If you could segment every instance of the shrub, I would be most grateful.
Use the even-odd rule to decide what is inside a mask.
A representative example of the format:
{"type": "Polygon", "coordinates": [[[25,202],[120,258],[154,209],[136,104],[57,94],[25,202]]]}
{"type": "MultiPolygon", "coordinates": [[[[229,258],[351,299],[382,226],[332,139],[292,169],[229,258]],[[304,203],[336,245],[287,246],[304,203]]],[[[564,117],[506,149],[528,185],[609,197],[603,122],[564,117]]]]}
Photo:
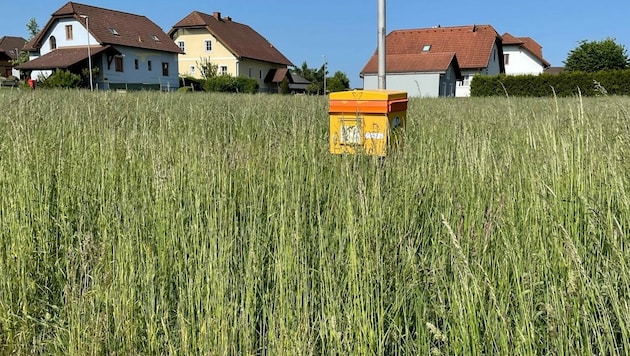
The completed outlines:
{"type": "Polygon", "coordinates": [[[557,75],[546,74],[536,75],[522,75],[516,76],[503,74],[492,76],[474,76],[471,85],[471,96],[503,96],[507,94],[511,96],[534,97],[546,97],[554,95],[564,97],[580,94],[586,96],[595,96],[604,94],[617,95],[630,95],[630,70],[613,70],[589,73],[576,71],[572,72],[564,72],[557,75]]]}
{"type": "Polygon", "coordinates": [[[203,88],[205,91],[214,92],[243,93],[256,93],[258,90],[258,85],[255,79],[240,77],[235,77],[228,75],[222,75],[206,79],[203,88]]]}
{"type": "Polygon", "coordinates": [[[82,80],[80,75],[72,73],[67,70],[57,70],[52,74],[48,77],[41,81],[40,86],[43,88],[78,88],[82,80]]]}
{"type": "Polygon", "coordinates": [[[192,87],[195,91],[199,91],[203,90],[204,80],[188,76],[184,76],[186,77],[180,77],[180,88],[183,87],[192,87]]]}

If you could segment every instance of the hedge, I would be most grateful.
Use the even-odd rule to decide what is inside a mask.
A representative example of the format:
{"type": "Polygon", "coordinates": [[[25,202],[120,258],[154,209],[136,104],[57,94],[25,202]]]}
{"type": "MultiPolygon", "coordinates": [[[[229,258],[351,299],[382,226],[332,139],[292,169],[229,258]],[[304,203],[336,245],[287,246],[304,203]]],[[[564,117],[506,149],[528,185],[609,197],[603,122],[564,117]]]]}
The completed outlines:
{"type": "Polygon", "coordinates": [[[481,97],[486,96],[511,96],[534,97],[558,96],[562,97],[573,96],[579,94],[583,96],[612,95],[630,95],[630,70],[612,70],[591,73],[581,72],[563,72],[559,74],[523,75],[507,75],[503,74],[492,76],[474,75],[471,85],[471,96],[481,97]]]}

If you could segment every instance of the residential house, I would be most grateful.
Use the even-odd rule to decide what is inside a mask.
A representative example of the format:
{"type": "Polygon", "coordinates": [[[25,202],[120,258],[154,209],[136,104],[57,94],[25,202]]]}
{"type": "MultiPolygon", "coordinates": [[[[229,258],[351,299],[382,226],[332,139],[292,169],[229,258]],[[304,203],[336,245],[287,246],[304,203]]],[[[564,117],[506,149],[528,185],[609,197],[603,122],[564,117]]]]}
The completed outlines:
{"type": "Polygon", "coordinates": [[[18,70],[14,68],[12,61],[17,59],[19,55],[20,51],[24,46],[26,42],[25,38],[19,37],[9,36],[5,36],[0,38],[0,76],[7,78],[11,76],[19,78],[20,76],[18,70]]]}
{"type": "Polygon", "coordinates": [[[217,66],[218,74],[226,74],[256,79],[261,91],[272,91],[277,90],[276,84],[264,81],[271,70],[284,69],[294,65],[277,48],[261,35],[249,26],[234,21],[229,17],[222,17],[220,12],[215,12],[211,15],[196,11],[193,11],[174,26],[169,32],[169,36],[179,47],[183,53],[179,57],[179,75],[202,78],[202,67],[204,62],[209,62],[217,66]]]}
{"type": "MultiPolygon", "coordinates": [[[[387,87],[406,91],[409,97],[455,97],[457,81],[463,79],[456,54],[452,52],[432,53],[428,50],[415,54],[389,54],[386,58],[387,87]]],[[[364,88],[378,88],[378,55],[375,53],[360,73],[364,80],[364,88]]]]}
{"type": "MultiPolygon", "coordinates": [[[[386,62],[390,61],[397,63],[399,73],[387,74],[387,88],[405,90],[416,87],[418,89],[408,91],[409,96],[438,96],[440,92],[436,92],[435,79],[428,84],[424,81],[418,80],[418,73],[433,73],[447,77],[449,72],[461,79],[457,81],[455,95],[459,97],[470,96],[470,83],[474,75],[483,74],[491,75],[505,73],[503,52],[501,42],[501,38],[493,27],[489,25],[472,25],[468,26],[445,27],[437,26],[432,28],[397,30],[392,32],[386,36],[386,62]],[[456,59],[449,70],[444,69],[444,64],[449,56],[456,59]],[[430,65],[425,62],[435,61],[441,63],[437,70],[436,65],[430,65]],[[462,76],[457,76],[455,62],[459,68],[462,76]]],[[[362,73],[364,81],[364,89],[377,89],[377,82],[374,78],[375,74],[370,71],[370,62],[375,60],[373,56],[363,69],[367,72],[362,73]]],[[[450,82],[438,84],[442,94],[448,95],[450,82]],[[445,83],[447,86],[446,90],[442,90],[445,83]]]]}
{"type": "Polygon", "coordinates": [[[544,59],[542,52],[542,46],[529,37],[516,37],[506,32],[502,37],[502,41],[505,69],[505,73],[509,75],[523,75],[527,74],[536,75],[543,73],[546,69],[550,67],[550,63],[544,59]]]}
{"type": "Polygon", "coordinates": [[[281,68],[279,69],[270,69],[264,81],[268,89],[268,92],[279,93],[282,91],[282,86],[285,79],[287,80],[289,94],[305,94],[311,82],[296,73],[292,73],[288,68],[281,68]]]}
{"type": "Polygon", "coordinates": [[[74,73],[83,74],[88,86],[88,66],[92,68],[93,88],[98,89],[151,89],[174,90],[179,86],[179,78],[177,73],[179,48],[171,40],[154,22],[143,16],[76,3],[68,2],[55,12],[39,34],[24,47],[30,52],[31,60],[19,66],[20,70],[31,71],[31,78],[36,79],[41,75],[48,75],[57,69],[67,69],[74,73]]]}

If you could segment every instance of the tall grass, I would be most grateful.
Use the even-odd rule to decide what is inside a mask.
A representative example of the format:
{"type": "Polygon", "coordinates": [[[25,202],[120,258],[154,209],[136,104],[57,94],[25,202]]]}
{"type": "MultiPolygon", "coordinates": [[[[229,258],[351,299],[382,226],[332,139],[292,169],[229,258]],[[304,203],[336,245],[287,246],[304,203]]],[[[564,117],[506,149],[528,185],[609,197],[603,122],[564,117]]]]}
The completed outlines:
{"type": "Polygon", "coordinates": [[[9,354],[387,354],[626,354],[630,348],[630,250],[626,247],[630,221],[629,179],[630,99],[617,97],[552,99],[495,98],[450,100],[414,99],[409,103],[406,147],[382,162],[370,157],[328,155],[328,118],[326,100],[315,97],[137,93],[97,93],[66,91],[2,91],[0,97],[4,115],[0,117],[0,353],[9,354]]]}

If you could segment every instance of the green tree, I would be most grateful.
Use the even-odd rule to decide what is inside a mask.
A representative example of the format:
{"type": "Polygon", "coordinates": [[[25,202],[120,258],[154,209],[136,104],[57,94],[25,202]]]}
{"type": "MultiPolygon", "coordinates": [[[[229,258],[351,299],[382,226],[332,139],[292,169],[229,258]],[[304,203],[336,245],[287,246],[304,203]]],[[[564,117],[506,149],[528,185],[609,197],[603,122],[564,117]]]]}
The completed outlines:
{"type": "MultiPolygon", "coordinates": [[[[28,42],[34,38],[40,32],[40,28],[35,18],[31,18],[26,25],[27,29],[29,33],[29,37],[27,41],[28,42]]],[[[18,54],[16,59],[11,61],[12,65],[16,66],[23,63],[27,62],[29,59],[29,53],[26,51],[18,50],[18,54]]]]}
{"type": "Polygon", "coordinates": [[[324,63],[320,68],[309,68],[307,63],[305,60],[301,66],[293,69],[292,72],[301,76],[311,82],[307,89],[307,93],[312,94],[324,94],[324,77],[326,77],[326,86],[327,92],[338,91],[344,90],[349,88],[349,80],[345,73],[338,71],[335,73],[333,77],[328,77],[327,63],[324,63]]]}
{"type": "Polygon", "coordinates": [[[29,33],[29,37],[27,41],[29,41],[36,37],[40,30],[39,26],[35,18],[31,18],[27,24],[26,25],[27,28],[29,33]]]}
{"type": "Polygon", "coordinates": [[[340,71],[336,71],[333,77],[327,78],[327,86],[328,92],[334,92],[343,91],[349,89],[350,85],[350,81],[346,74],[340,71]]]}
{"type": "Polygon", "coordinates": [[[203,79],[207,79],[212,78],[217,76],[218,72],[218,65],[211,62],[210,57],[206,57],[201,59],[201,61],[197,61],[196,63],[197,67],[198,68],[203,79]]]}
{"type": "Polygon", "coordinates": [[[288,94],[290,93],[289,80],[285,77],[282,82],[281,84],[280,91],[281,94],[288,94]]]}
{"type": "Polygon", "coordinates": [[[589,41],[583,40],[579,42],[579,46],[570,52],[564,64],[567,71],[575,71],[594,72],[604,70],[625,69],[629,67],[630,63],[625,47],[616,43],[612,37],[601,41],[589,41]]]}

